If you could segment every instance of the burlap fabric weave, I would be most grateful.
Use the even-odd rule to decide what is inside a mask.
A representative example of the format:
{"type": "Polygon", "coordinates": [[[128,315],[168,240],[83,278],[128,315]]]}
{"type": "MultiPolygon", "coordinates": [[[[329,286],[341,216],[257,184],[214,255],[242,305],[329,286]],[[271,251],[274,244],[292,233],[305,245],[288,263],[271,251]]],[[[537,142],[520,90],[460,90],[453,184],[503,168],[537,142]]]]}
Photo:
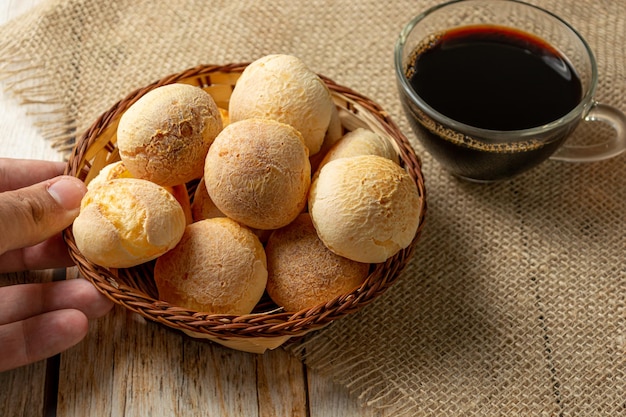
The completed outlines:
{"type": "MultiPolygon", "coordinates": [[[[370,306],[335,323],[294,346],[310,366],[328,374],[347,387],[366,404],[387,409],[390,415],[516,415],[609,416],[626,415],[626,154],[605,162],[586,164],[549,162],[513,180],[486,186],[461,182],[447,175],[416,142],[397,99],[391,52],[398,32],[409,18],[437,1],[318,0],[310,1],[146,1],[50,0],[0,29],[0,71],[5,87],[28,105],[36,102],[40,114],[34,116],[51,143],[68,143],[103,111],[132,90],[164,76],[196,65],[249,61],[270,53],[296,54],[314,70],[360,92],[382,105],[398,123],[423,159],[429,205],[426,227],[413,259],[396,285],[370,306]]],[[[596,53],[601,78],[596,99],[626,111],[626,2],[605,0],[533,1],[558,14],[577,27],[596,53]]],[[[594,127],[585,131],[586,140],[604,131],[594,127]]]]}

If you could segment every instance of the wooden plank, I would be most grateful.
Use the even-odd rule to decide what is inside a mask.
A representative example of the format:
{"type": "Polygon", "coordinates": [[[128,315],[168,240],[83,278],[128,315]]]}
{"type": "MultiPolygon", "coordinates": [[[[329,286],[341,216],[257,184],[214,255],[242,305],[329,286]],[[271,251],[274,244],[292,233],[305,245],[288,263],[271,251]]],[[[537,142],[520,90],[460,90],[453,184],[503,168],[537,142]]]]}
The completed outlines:
{"type": "Polygon", "coordinates": [[[19,417],[20,416],[38,416],[43,415],[44,393],[44,388],[46,361],[40,361],[40,362],[16,369],[0,373],[0,410],[4,410],[2,415],[19,417]]]}
{"type": "MultiPolygon", "coordinates": [[[[0,410],[6,410],[0,414],[8,416],[34,416],[43,415],[45,390],[46,360],[0,373],[0,410]]],[[[0,286],[20,284],[31,282],[43,282],[52,280],[52,271],[39,271],[41,272],[0,274],[0,286]]]]}
{"type": "Polygon", "coordinates": [[[309,417],[306,390],[306,369],[299,359],[279,348],[257,356],[257,387],[259,399],[259,417],[285,416],[302,417],[309,417]]]}
{"type": "Polygon", "coordinates": [[[179,409],[180,415],[201,416],[207,415],[214,416],[258,416],[255,363],[255,355],[230,349],[207,341],[201,341],[185,338],[184,343],[184,363],[180,366],[183,370],[180,379],[184,390],[185,400],[179,409]]]}

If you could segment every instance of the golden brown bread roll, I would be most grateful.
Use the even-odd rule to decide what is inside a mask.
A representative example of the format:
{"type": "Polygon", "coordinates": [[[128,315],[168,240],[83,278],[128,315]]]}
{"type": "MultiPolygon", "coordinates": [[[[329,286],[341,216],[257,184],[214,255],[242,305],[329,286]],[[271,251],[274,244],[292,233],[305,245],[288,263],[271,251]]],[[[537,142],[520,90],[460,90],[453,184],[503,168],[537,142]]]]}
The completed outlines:
{"type": "Polygon", "coordinates": [[[80,213],[73,223],[73,232],[76,244],[80,252],[90,261],[100,266],[118,268],[131,267],[154,259],[174,247],[182,236],[186,223],[184,211],[176,199],[165,188],[146,180],[130,178],[121,178],[105,182],[89,190],[82,199],[80,213]]]}
{"type": "Polygon", "coordinates": [[[132,174],[126,168],[122,161],[118,161],[104,166],[92,180],[87,184],[87,188],[90,189],[94,188],[107,182],[114,179],[125,178],[133,178],[132,174]]]}
{"type": "Polygon", "coordinates": [[[274,120],[291,125],[301,133],[311,156],[317,153],[320,149],[330,122],[332,110],[334,106],[330,93],[325,83],[298,58],[290,55],[276,54],[262,57],[248,65],[239,78],[230,97],[229,108],[230,121],[234,122],[249,118],[261,118],[274,120]]]}
{"type": "Polygon", "coordinates": [[[208,150],[215,137],[222,128],[222,116],[212,97],[199,87],[183,84],[171,84],[162,86],[148,92],[132,105],[121,117],[117,132],[117,141],[121,159],[133,177],[149,180],[164,186],[172,186],[185,183],[202,176],[205,157],[208,150]]]}
{"type": "MultiPolygon", "coordinates": [[[[114,179],[125,178],[134,178],[125,166],[121,160],[107,165],[101,169],[99,173],[91,180],[87,186],[89,190],[114,179]]],[[[169,187],[163,187],[172,194],[181,205],[186,217],[187,225],[193,222],[191,209],[191,205],[186,185],[184,183],[169,187]]]]}
{"type": "MultiPolygon", "coordinates": [[[[201,179],[195,191],[193,203],[191,209],[193,221],[197,221],[219,217],[228,217],[217,208],[211,199],[206,189],[204,179],[201,179]]],[[[262,243],[266,243],[272,230],[266,230],[251,228],[249,229],[259,238],[262,243]]]]}
{"type": "Polygon", "coordinates": [[[268,277],[267,288],[268,294],[276,304],[283,307],[288,311],[296,312],[329,301],[338,296],[348,293],[361,285],[368,276],[369,264],[353,261],[335,254],[328,249],[319,238],[308,214],[303,212],[293,222],[283,228],[273,231],[266,246],[266,251],[268,266],[268,277]]]}
{"type": "Polygon", "coordinates": [[[222,121],[222,123],[223,127],[227,126],[230,122],[230,119],[229,114],[227,109],[224,109],[220,107],[217,109],[219,110],[222,121]]]}
{"type": "Polygon", "coordinates": [[[318,169],[322,167],[327,163],[335,159],[343,158],[362,155],[378,155],[391,160],[396,163],[400,163],[398,154],[390,141],[381,137],[369,129],[362,128],[359,128],[347,133],[330,148],[319,165],[318,169]]]}
{"type": "Polygon", "coordinates": [[[367,263],[376,263],[383,262],[411,243],[417,231],[421,206],[421,199],[415,184],[407,172],[389,159],[376,155],[366,155],[337,159],[329,162],[320,169],[319,174],[312,184],[309,195],[309,213],[320,238],[329,249],[340,255],[356,261],[367,263]]]}
{"type": "Polygon", "coordinates": [[[250,313],[263,295],[267,280],[267,266],[264,248],[256,236],[247,228],[228,218],[214,218],[200,221],[188,226],[178,245],[172,250],[157,259],[154,272],[154,276],[160,299],[175,305],[197,311],[213,314],[229,314],[240,315],[250,313]]]}
{"type": "Polygon", "coordinates": [[[206,189],[204,178],[202,178],[199,182],[194,193],[193,203],[191,205],[191,210],[193,221],[198,221],[218,217],[226,217],[226,215],[217,208],[211,199],[206,189]]]}
{"type": "Polygon", "coordinates": [[[279,228],[291,222],[305,207],[307,194],[310,183],[310,166],[307,150],[298,131],[290,126],[276,121],[259,119],[246,119],[228,125],[216,138],[207,155],[204,176],[205,186],[212,201],[222,213],[235,220],[252,228],[265,230],[279,228]]]}
{"type": "Polygon", "coordinates": [[[311,170],[313,172],[317,171],[319,165],[325,155],[335,143],[343,137],[343,127],[337,106],[333,105],[329,125],[320,149],[316,154],[310,156],[311,170]]]}
{"type": "Polygon", "coordinates": [[[191,209],[191,204],[186,184],[180,184],[170,187],[165,187],[176,199],[180,204],[184,212],[187,224],[191,224],[193,221],[191,209]]]}

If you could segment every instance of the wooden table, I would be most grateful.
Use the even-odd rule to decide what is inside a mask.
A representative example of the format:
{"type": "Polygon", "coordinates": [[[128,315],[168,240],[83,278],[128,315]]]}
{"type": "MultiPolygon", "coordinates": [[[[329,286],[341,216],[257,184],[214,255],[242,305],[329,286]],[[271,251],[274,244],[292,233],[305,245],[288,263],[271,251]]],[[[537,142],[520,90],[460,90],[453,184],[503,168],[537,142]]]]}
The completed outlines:
{"type": "MultiPolygon", "coordinates": [[[[336,385],[305,366],[298,360],[280,348],[262,355],[234,351],[212,343],[195,341],[155,324],[116,306],[109,315],[92,323],[87,337],[77,346],[51,359],[0,374],[0,416],[159,416],[311,416],[379,416],[384,414],[360,408],[345,388],[336,385]]],[[[40,136],[23,108],[11,97],[0,91],[0,157],[62,160],[61,156],[40,136]]],[[[67,273],[62,270],[0,275],[0,285],[65,278],[67,273]]],[[[0,0],[0,24],[24,12],[43,0],[0,0]]],[[[76,267],[66,271],[70,278],[77,277],[76,267]]]]}

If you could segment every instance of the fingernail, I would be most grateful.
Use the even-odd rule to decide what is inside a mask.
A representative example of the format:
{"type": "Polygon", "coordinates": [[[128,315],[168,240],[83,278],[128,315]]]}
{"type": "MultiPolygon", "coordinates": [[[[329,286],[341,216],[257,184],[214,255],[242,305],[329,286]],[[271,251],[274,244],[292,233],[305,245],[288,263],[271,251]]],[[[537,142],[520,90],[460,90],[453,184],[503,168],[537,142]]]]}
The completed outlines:
{"type": "Polygon", "coordinates": [[[85,185],[80,180],[69,177],[61,177],[48,187],[48,192],[61,206],[67,210],[72,210],[78,208],[83,197],[86,191],[85,185]]]}

